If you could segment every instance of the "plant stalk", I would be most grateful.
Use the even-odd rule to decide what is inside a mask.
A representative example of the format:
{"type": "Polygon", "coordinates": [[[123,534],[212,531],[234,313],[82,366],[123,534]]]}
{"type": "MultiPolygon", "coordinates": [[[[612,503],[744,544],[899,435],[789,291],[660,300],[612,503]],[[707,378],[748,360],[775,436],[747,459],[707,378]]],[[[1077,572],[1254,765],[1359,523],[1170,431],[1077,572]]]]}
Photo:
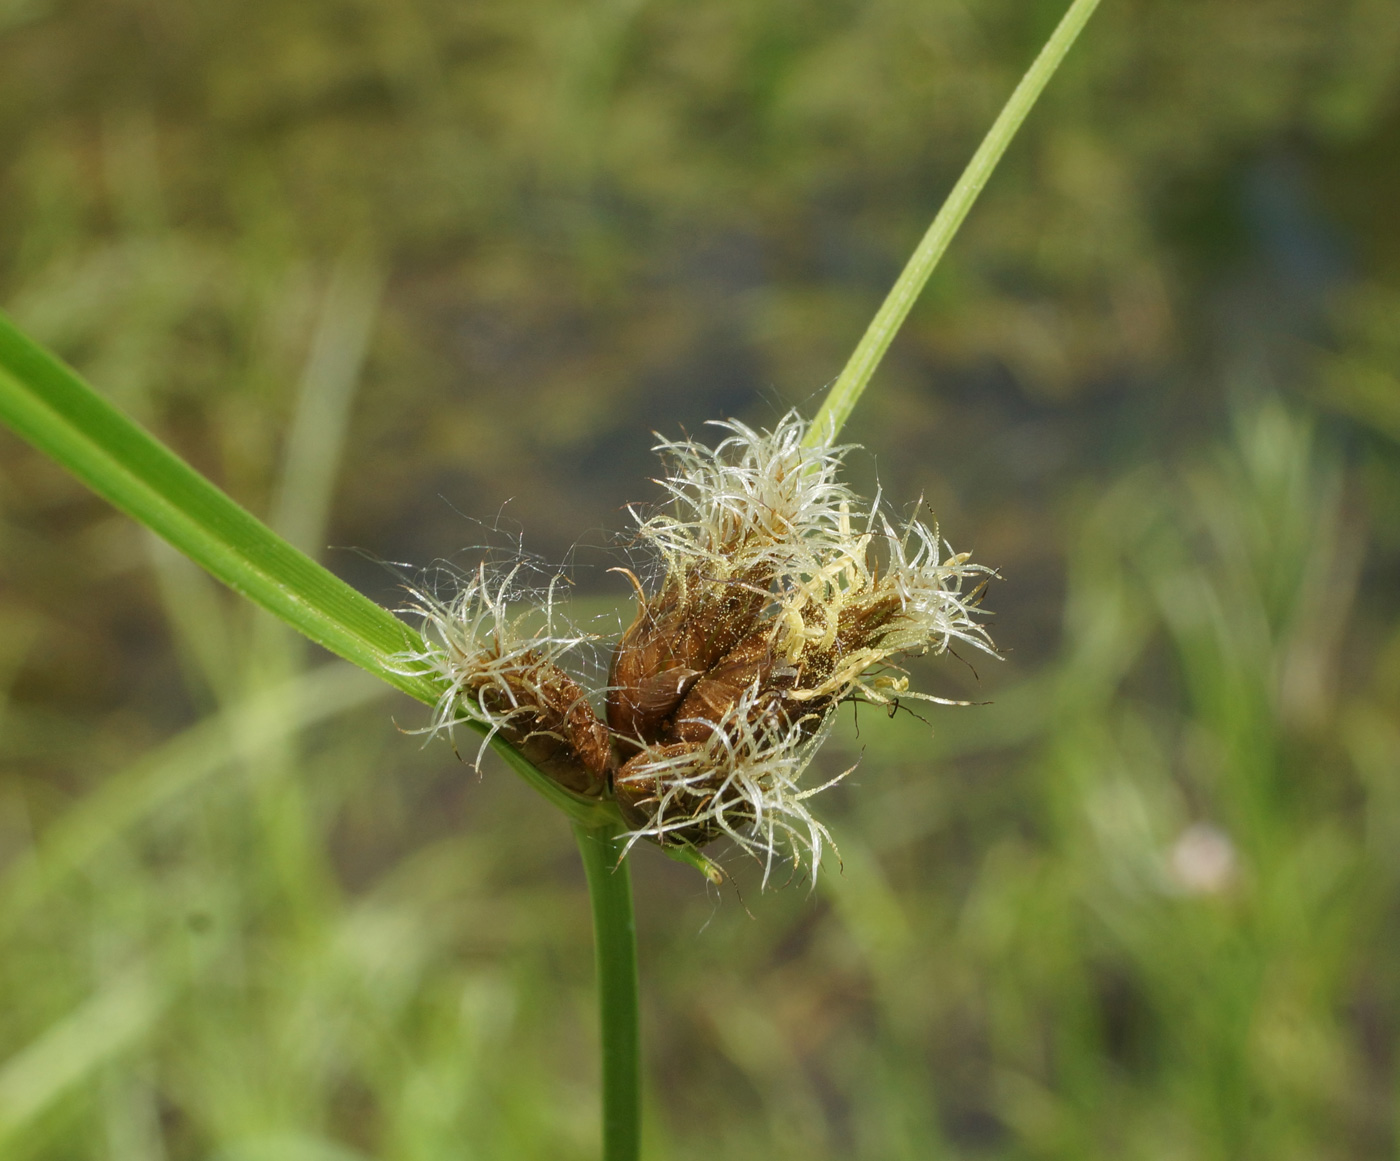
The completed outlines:
{"type": "Polygon", "coordinates": [[[620,827],[590,827],[575,822],[574,829],[586,873],[592,907],[595,938],[595,959],[599,1001],[602,1066],[602,1109],[603,1161],[637,1161],[640,1155],[640,1059],[639,1004],[636,935],[629,866],[625,858],[620,827]]]}
{"type": "Polygon", "coordinates": [[[1100,0],[1075,0],[1014,91],[931,224],[823,402],[804,441],[812,447],[833,443],[929,278],[1019,128],[1096,7],[1100,0]]]}

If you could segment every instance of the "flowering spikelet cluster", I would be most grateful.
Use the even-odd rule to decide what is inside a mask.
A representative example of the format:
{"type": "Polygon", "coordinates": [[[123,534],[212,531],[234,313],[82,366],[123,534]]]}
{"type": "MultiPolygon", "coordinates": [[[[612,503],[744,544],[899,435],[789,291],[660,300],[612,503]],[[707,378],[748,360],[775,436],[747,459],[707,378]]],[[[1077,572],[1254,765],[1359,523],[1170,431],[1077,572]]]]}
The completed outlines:
{"type": "Polygon", "coordinates": [[[598,719],[583,688],[556,663],[560,657],[592,638],[587,634],[557,632],[553,582],[540,606],[511,617],[507,604],[536,595],[515,586],[518,567],[493,584],[482,564],[447,602],[422,589],[410,588],[412,602],[404,611],[422,618],[426,649],[404,659],[406,672],[442,678],[446,686],[437,703],[429,732],[451,732],[455,723],[464,719],[485,725],[486,731],[476,762],[498,732],[537,767],[567,789],[585,797],[600,797],[607,791],[611,752],[608,732],[598,719]],[[542,609],[544,626],[528,633],[525,626],[537,622],[542,609]]]}
{"type": "Polygon", "coordinates": [[[770,866],[776,854],[808,855],[814,872],[829,835],[805,805],[823,786],[803,788],[801,778],[839,703],[852,698],[888,705],[898,698],[946,700],[914,692],[891,660],[910,653],[946,651],[955,640],[994,653],[990,637],[977,619],[979,592],[992,570],[947,551],[936,530],[915,519],[895,522],[877,499],[864,504],[837,477],[847,448],[804,447],[807,424],[793,412],[766,434],[732,421],[717,425],[728,433],[714,449],[687,439],[657,445],[671,470],[661,483],[672,499],[669,512],[635,514],[637,539],[657,557],[659,579],[649,587],[625,569],[637,593],[637,613],[612,652],[602,720],[557,660],[585,637],[554,632],[552,599],[547,601],[544,633],[526,634],[505,613],[512,576],[492,588],[483,569],[449,605],[415,593],[431,644],[412,664],[448,681],[434,724],[442,728],[463,715],[498,731],[570,791],[614,798],[635,839],[698,846],[726,836],[770,866]]]}

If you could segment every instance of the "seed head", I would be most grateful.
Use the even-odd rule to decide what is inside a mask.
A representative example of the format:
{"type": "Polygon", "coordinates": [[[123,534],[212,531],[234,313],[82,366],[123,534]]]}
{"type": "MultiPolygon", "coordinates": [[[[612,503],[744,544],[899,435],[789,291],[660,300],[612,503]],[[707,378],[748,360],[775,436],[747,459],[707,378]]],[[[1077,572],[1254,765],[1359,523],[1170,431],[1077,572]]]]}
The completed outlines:
{"type": "Polygon", "coordinates": [[[689,439],[656,445],[670,469],[660,483],[672,499],[669,511],[635,515],[637,541],[656,557],[660,577],[649,587],[625,569],[637,595],[637,614],[613,650],[601,721],[582,689],[556,662],[589,637],[556,631],[552,584],[543,599],[545,629],[532,635],[506,613],[515,573],[492,585],[483,567],[448,604],[415,590],[413,611],[423,618],[427,647],[406,663],[447,681],[432,729],[448,729],[463,716],[502,734],[561,784],[580,794],[613,796],[637,840],[700,846],[724,836],[761,860],[767,874],[780,854],[816,869],[830,833],[811,814],[806,801],[833,782],[803,788],[802,775],[843,700],[889,704],[907,697],[960,705],[908,689],[908,678],[893,662],[904,655],[946,651],[956,640],[994,655],[994,645],[979,618],[982,588],[995,571],[951,550],[937,530],[914,517],[897,521],[880,501],[862,502],[837,478],[847,447],[803,447],[807,424],[792,412],[765,434],[734,421],[716,424],[728,434],[712,449],[689,439]]]}

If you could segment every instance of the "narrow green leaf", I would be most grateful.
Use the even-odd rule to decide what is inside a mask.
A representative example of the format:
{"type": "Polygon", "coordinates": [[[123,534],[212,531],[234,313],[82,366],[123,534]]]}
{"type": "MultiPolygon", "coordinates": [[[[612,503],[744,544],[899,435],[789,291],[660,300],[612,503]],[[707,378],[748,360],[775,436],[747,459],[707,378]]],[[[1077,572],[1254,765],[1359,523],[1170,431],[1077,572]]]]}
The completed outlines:
{"type": "MultiPolygon", "coordinates": [[[[423,647],[418,633],[282,539],[96,392],[68,367],[26,336],[0,312],[0,417],[30,443],[56,460],[104,498],[172,544],[219,579],[327,649],[423,703],[433,705],[444,691],[441,683],[400,672],[395,657],[423,647]]],[[[584,802],[558,786],[500,740],[493,747],[530,784],[577,821],[590,826],[617,824],[620,815],[612,804],[584,802]]]]}
{"type": "Polygon", "coordinates": [[[394,672],[392,658],[421,644],[415,632],[275,534],[93,390],[70,369],[19,331],[7,317],[0,313],[0,416],[24,438],[54,458],[100,495],[154,531],[229,586],[270,611],[330,651],[371,672],[411,696],[431,704],[440,692],[428,681],[394,672]]]}
{"type": "Polygon", "coordinates": [[[945,202],[823,402],[809,430],[806,441],[809,447],[834,442],[931,274],[1019,128],[1100,0],[1074,0],[1064,17],[1014,91],[945,202]]]}

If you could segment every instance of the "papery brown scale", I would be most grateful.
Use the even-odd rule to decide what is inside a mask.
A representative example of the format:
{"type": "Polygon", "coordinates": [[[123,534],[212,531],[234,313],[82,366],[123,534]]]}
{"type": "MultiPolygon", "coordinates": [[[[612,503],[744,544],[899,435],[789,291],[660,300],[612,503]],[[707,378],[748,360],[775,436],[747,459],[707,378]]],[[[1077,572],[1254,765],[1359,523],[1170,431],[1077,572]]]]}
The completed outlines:
{"type": "Polygon", "coordinates": [[[633,576],[633,583],[638,587],[638,608],[636,617],[615,648],[610,666],[607,708],[608,725],[623,739],[650,739],[703,670],[690,665],[677,647],[678,637],[685,614],[679,586],[671,586],[649,602],[633,576]]]}
{"type": "Polygon", "coordinates": [[[500,678],[510,690],[510,697],[496,684],[485,685],[477,692],[484,709],[506,718],[499,732],[530,762],[564,789],[588,797],[599,797],[606,791],[612,760],[610,736],[606,726],[598,718],[580,685],[556,666],[525,657],[519,667],[500,678]]]}
{"type": "Polygon", "coordinates": [[[849,652],[870,645],[877,645],[889,630],[891,621],[902,611],[903,603],[897,594],[887,593],[844,608],[838,617],[836,639],[841,653],[849,652]]]}
{"type": "Polygon", "coordinates": [[[702,587],[699,599],[693,602],[688,616],[683,619],[680,647],[690,667],[703,671],[712,669],[747,636],[768,598],[767,587],[770,578],[766,573],[752,570],[745,575],[723,582],[710,582],[702,587]]]}
{"type": "MultiPolygon", "coordinates": [[[[615,797],[625,821],[632,827],[640,830],[676,822],[676,818],[669,816],[658,818],[661,801],[656,774],[646,768],[702,749],[698,744],[682,742],[650,747],[640,752],[623,765],[614,782],[615,797]]],[[[675,828],[653,836],[660,845],[686,845],[701,846],[719,837],[720,827],[712,820],[675,828]]],[[[692,818],[706,810],[710,800],[705,794],[704,783],[695,787],[695,800],[685,804],[692,818]]],[[[714,790],[718,789],[722,777],[716,772],[714,790]]],[[[671,807],[679,810],[678,802],[671,807]]]]}
{"type": "Polygon", "coordinates": [[[757,684],[761,690],[768,680],[773,668],[772,631],[766,627],[752,632],[714,666],[696,683],[677,708],[671,733],[677,741],[700,743],[708,739],[718,724],[746,692],[757,684]]]}
{"type": "Polygon", "coordinates": [[[763,610],[769,577],[764,571],[752,570],[741,578],[720,585],[692,570],[682,583],[674,581],[649,601],[638,587],[638,614],[616,647],[610,668],[607,719],[622,745],[666,741],[670,723],[694,685],[743,639],[763,610]]]}

